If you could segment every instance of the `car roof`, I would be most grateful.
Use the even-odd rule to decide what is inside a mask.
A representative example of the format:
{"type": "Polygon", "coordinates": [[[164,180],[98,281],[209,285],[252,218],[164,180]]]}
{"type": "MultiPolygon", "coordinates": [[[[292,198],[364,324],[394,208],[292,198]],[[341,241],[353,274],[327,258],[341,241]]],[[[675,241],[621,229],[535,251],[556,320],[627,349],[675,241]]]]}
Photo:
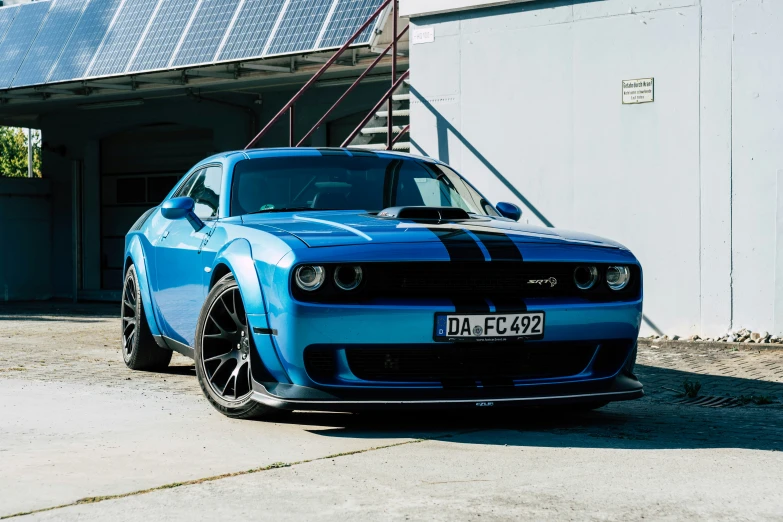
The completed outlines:
{"type": "Polygon", "coordinates": [[[435,163],[441,163],[440,161],[424,156],[393,151],[373,151],[361,149],[349,148],[286,147],[287,148],[256,148],[252,149],[228,151],[214,155],[201,161],[200,163],[207,163],[219,159],[227,159],[236,155],[243,155],[246,159],[250,159],[270,157],[312,157],[320,155],[326,156],[333,155],[347,155],[361,157],[375,156],[380,157],[391,158],[395,157],[408,159],[423,160],[435,163]]]}

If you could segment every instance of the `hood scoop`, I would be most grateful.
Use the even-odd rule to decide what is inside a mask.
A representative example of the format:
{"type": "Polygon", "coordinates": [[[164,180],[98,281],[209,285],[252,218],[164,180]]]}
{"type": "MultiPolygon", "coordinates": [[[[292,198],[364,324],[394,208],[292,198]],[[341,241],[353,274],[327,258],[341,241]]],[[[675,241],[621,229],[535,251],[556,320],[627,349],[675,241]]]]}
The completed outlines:
{"type": "Polygon", "coordinates": [[[380,218],[397,219],[407,219],[421,221],[450,221],[467,220],[471,219],[467,212],[461,208],[447,207],[406,206],[408,207],[392,207],[382,210],[376,216],[380,218]]]}

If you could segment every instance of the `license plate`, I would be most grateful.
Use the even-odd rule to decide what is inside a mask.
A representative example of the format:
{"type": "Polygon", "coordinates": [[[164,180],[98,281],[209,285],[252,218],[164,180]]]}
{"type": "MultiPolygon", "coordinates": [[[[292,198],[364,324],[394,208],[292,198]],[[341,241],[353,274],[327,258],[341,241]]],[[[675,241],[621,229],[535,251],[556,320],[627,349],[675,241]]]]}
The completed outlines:
{"type": "Polygon", "coordinates": [[[543,338],[545,313],[541,312],[522,312],[518,313],[470,314],[452,314],[440,313],[435,316],[435,340],[445,342],[470,341],[504,341],[516,339],[538,339],[543,338]]]}

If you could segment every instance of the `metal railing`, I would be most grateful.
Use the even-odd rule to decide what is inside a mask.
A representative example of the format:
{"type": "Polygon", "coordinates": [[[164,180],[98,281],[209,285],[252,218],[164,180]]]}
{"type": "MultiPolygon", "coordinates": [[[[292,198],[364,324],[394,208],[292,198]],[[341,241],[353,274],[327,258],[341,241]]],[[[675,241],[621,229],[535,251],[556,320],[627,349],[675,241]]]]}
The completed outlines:
{"type": "Polygon", "coordinates": [[[393,96],[395,92],[409,75],[409,70],[398,78],[397,73],[398,43],[408,30],[408,26],[398,35],[399,0],[386,0],[351,37],[319,70],[267,124],[248,144],[245,149],[253,148],[270,130],[277,123],[288,113],[289,119],[289,147],[299,147],[313,134],[370,73],[391,50],[392,54],[392,85],[390,89],[362,122],[343,143],[342,147],[349,145],[383,104],[388,102],[389,113],[388,120],[387,150],[391,150],[396,142],[410,129],[408,124],[397,136],[393,138],[393,96]],[[353,43],[384,11],[389,5],[393,5],[392,9],[394,38],[386,48],[306,134],[297,142],[295,136],[295,104],[320,78],[327,71],[353,43]]]}

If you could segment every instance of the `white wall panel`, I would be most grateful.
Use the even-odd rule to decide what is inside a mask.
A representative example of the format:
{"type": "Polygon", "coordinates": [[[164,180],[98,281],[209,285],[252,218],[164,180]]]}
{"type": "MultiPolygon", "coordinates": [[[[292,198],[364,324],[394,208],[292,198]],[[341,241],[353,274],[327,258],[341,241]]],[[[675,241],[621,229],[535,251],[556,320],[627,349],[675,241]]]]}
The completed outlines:
{"type": "Polygon", "coordinates": [[[645,280],[645,315],[654,325],[665,325],[670,332],[693,332],[699,328],[699,261],[699,8],[658,11],[654,16],[627,15],[593,19],[574,23],[574,119],[574,214],[579,229],[617,240],[631,249],[643,264],[645,280]],[[636,105],[622,105],[621,80],[648,77],[655,79],[655,102],[636,105]]]}
{"type": "Polygon", "coordinates": [[[622,241],[638,255],[645,269],[645,314],[648,321],[643,333],[650,333],[652,323],[668,334],[717,336],[731,328],[745,327],[783,334],[783,148],[783,67],[778,50],[783,48],[783,3],[758,0],[606,0],[602,1],[522,3],[465,11],[465,1],[446,14],[432,15],[433,2],[419,2],[417,9],[428,16],[412,19],[412,24],[434,27],[436,41],[411,47],[412,81],[415,97],[412,107],[412,137],[424,153],[452,162],[494,201],[509,200],[523,204],[525,220],[588,231],[622,241]],[[621,104],[621,80],[655,77],[655,102],[631,106],[621,104]]]}
{"type": "Polygon", "coordinates": [[[783,263],[776,255],[781,239],[777,224],[779,197],[778,171],[783,169],[783,65],[779,52],[783,47],[783,3],[758,0],[734,2],[733,23],[734,28],[732,109],[733,125],[733,266],[734,320],[736,325],[770,330],[774,322],[780,329],[782,309],[775,309],[776,295],[776,264],[783,263]]]}
{"type": "Polygon", "coordinates": [[[704,336],[720,335],[732,326],[732,261],[731,222],[732,144],[731,139],[732,0],[711,0],[702,13],[702,33],[700,83],[700,110],[701,114],[700,145],[701,271],[701,328],[696,332],[704,336]]]}

